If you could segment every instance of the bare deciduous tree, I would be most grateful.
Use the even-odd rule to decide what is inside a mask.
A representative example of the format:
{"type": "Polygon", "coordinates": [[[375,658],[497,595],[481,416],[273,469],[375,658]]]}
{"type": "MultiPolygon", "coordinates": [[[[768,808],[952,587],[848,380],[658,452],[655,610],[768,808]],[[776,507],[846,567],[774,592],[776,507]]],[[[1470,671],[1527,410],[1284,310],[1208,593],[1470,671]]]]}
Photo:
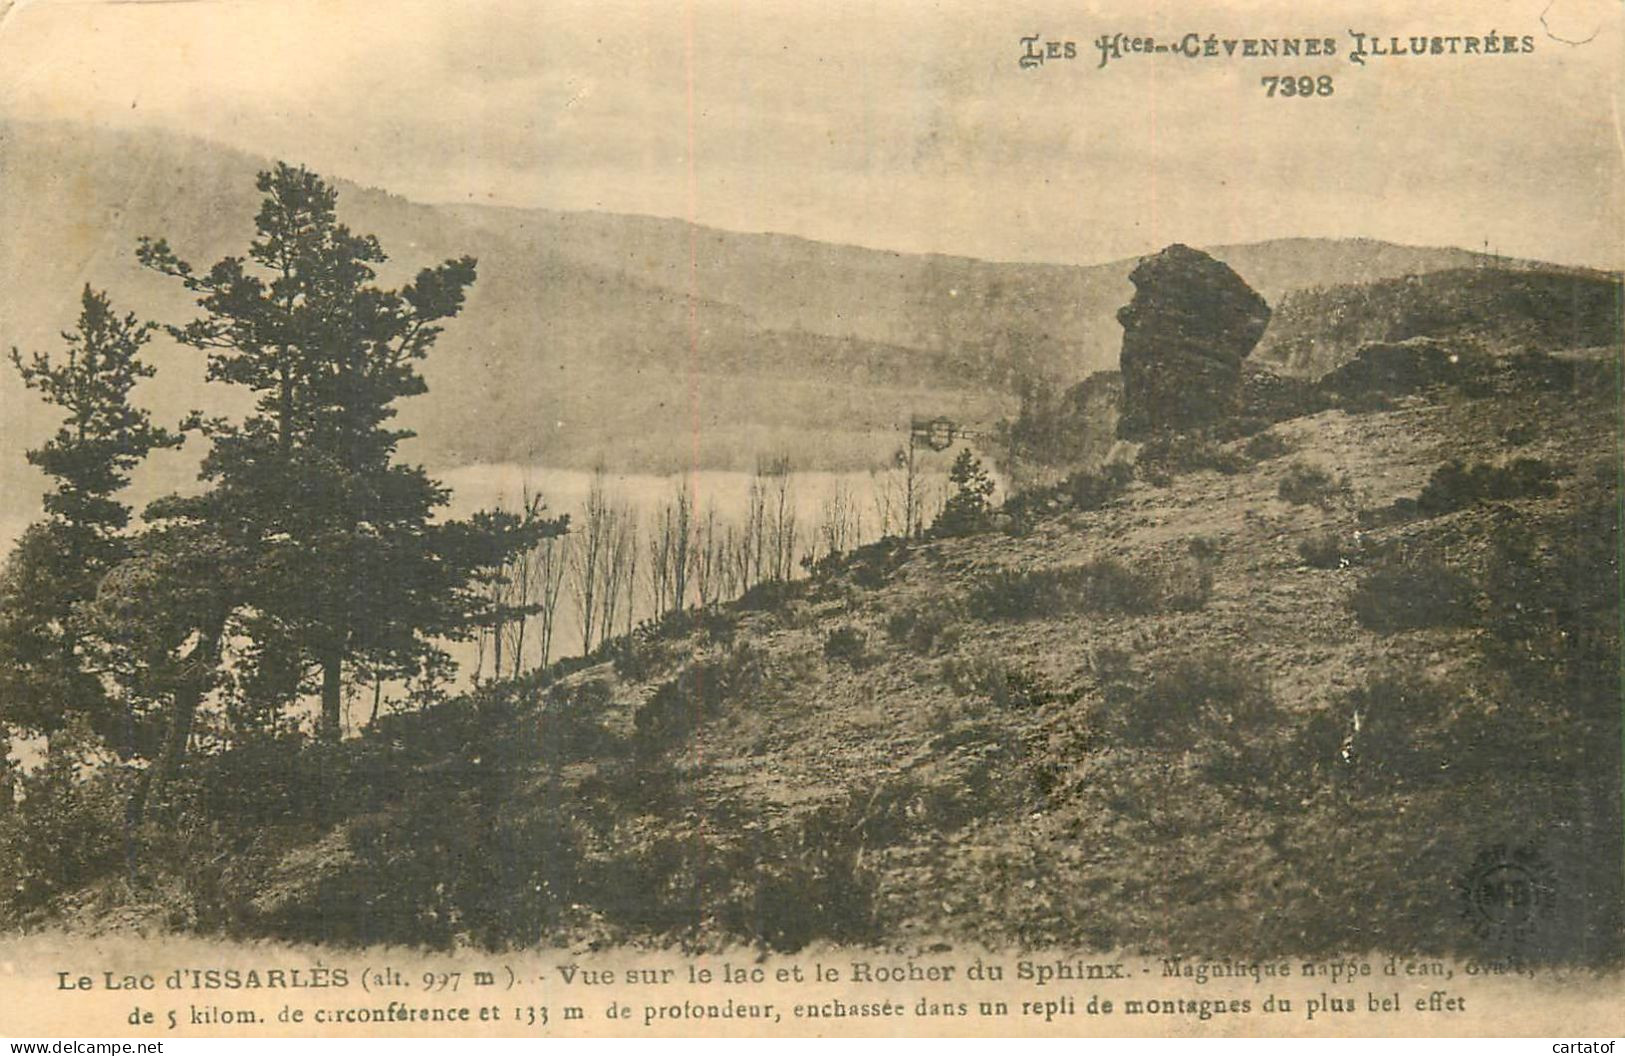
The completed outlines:
{"type": "Polygon", "coordinates": [[[598,579],[600,612],[597,626],[601,644],[615,633],[622,602],[631,595],[637,541],[637,523],[629,506],[620,502],[610,502],[607,506],[606,544],[600,551],[602,565],[598,579]]]}
{"type": "Polygon", "coordinates": [[[764,578],[765,560],[767,556],[768,520],[768,479],[765,465],[760,462],[750,484],[743,528],[733,548],[736,579],[736,593],[744,594],[764,578]]]}
{"type": "Polygon", "coordinates": [[[719,534],[717,511],[714,502],[708,501],[704,513],[699,520],[696,534],[694,576],[696,592],[701,606],[708,607],[721,601],[724,593],[726,556],[724,538],[719,534]]]}
{"type": "Polygon", "coordinates": [[[696,553],[696,520],[694,514],[694,494],[692,481],[685,478],[677,482],[672,496],[655,511],[648,547],[650,562],[650,596],[655,618],[686,608],[690,601],[690,587],[698,557],[696,553]]]}
{"type": "Polygon", "coordinates": [[[606,551],[611,547],[614,513],[607,491],[607,473],[601,466],[594,473],[583,510],[579,529],[570,550],[570,584],[581,632],[581,646],[583,655],[590,653],[595,643],[595,633],[598,629],[604,589],[602,579],[606,551]]]}
{"type": "Polygon", "coordinates": [[[638,526],[636,518],[629,509],[626,519],[625,529],[628,536],[625,581],[625,633],[629,642],[633,632],[636,612],[636,595],[638,575],[638,526]]]}
{"type": "Polygon", "coordinates": [[[571,536],[547,537],[533,553],[538,610],[537,614],[539,655],[538,667],[545,667],[550,663],[554,637],[557,626],[558,607],[571,557],[573,545],[571,536]]]}
{"type": "Polygon", "coordinates": [[[791,463],[788,456],[781,456],[758,466],[757,477],[764,482],[763,490],[767,498],[764,533],[767,540],[768,578],[779,581],[789,580],[796,566],[798,525],[794,499],[791,463]]]}
{"type": "Polygon", "coordinates": [[[822,502],[818,536],[815,544],[814,561],[821,555],[817,551],[821,546],[823,556],[833,556],[844,552],[859,544],[862,538],[862,512],[845,480],[837,479],[828,497],[822,502]]]}
{"type": "Polygon", "coordinates": [[[886,538],[893,534],[900,520],[899,510],[901,503],[899,498],[897,476],[894,470],[889,469],[883,472],[870,469],[871,489],[871,500],[874,510],[877,530],[880,538],[886,538]]]}

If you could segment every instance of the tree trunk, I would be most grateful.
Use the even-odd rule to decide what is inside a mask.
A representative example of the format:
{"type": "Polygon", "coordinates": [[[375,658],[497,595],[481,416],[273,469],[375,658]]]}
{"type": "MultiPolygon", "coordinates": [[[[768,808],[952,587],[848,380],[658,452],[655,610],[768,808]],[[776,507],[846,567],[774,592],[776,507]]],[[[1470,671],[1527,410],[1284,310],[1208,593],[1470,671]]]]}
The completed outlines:
{"type": "Polygon", "coordinates": [[[324,648],[321,661],[322,673],[321,710],[319,737],[323,742],[334,743],[340,741],[342,710],[342,653],[336,648],[328,647],[324,648]]]}
{"type": "Polygon", "coordinates": [[[178,774],[185,758],[196,715],[219,657],[224,621],[205,630],[182,664],[182,676],[173,696],[169,719],[158,757],[142,774],[126,810],[127,820],[132,826],[141,824],[150,794],[178,774]]]}
{"type": "Polygon", "coordinates": [[[172,706],[170,720],[155,768],[160,781],[167,781],[176,775],[185,757],[196,714],[204,692],[204,679],[190,675],[183,686],[176,691],[172,706]]]}

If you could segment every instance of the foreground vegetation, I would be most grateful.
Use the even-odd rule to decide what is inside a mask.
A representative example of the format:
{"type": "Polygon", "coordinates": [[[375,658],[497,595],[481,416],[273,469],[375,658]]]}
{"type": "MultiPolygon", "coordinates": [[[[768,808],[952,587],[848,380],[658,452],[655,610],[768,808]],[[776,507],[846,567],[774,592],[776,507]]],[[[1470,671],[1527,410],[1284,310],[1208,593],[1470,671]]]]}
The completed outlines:
{"type": "Polygon", "coordinates": [[[70,749],[22,780],[23,798],[0,825],[5,913],[14,926],[119,922],[243,936],[503,947],[541,942],[754,943],[782,950],[822,940],[887,944],[962,938],[1027,946],[1076,945],[1245,956],[1358,950],[1606,964],[1620,957],[1619,493],[1613,452],[1595,449],[1613,414],[1608,392],[1503,392],[1467,402],[1427,393],[1382,411],[1320,411],[1245,439],[1192,441],[1194,454],[1150,460],[1139,472],[1088,471],[995,509],[960,510],[953,530],[914,542],[892,539],[823,560],[810,580],[767,584],[735,603],[682,611],[542,673],[489,685],[416,713],[385,716],[354,739],[322,744],[290,729],[197,756],[131,826],[124,811],[138,770],[109,764],[87,777],[70,749]],[[1551,902],[1529,921],[1500,921],[1475,911],[1470,879],[1481,857],[1516,853],[1537,864],[1551,902]],[[1540,436],[1505,435],[1510,420],[1545,422],[1540,436]]]}

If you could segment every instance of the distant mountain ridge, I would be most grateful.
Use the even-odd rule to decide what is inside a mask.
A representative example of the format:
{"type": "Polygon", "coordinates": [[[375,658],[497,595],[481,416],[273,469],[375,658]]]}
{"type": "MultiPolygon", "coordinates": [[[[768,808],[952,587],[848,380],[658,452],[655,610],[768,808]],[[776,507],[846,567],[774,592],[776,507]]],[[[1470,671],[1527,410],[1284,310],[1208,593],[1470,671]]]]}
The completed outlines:
{"type": "MultiPolygon", "coordinates": [[[[467,205],[427,205],[338,180],[341,220],[378,237],[393,258],[382,279],[392,283],[441,258],[469,253],[480,259],[480,274],[463,315],[452,322],[424,371],[431,393],[406,406],[401,420],[422,433],[409,453],[433,467],[504,460],[582,466],[601,461],[623,468],[743,467],[765,450],[793,450],[808,468],[853,467],[886,457],[911,412],[927,411],[985,423],[1012,409],[1012,381],[1035,372],[1066,382],[1115,364],[1121,334],[1114,313],[1129,298],[1132,259],[1091,266],[995,262],[833,245],[791,235],[738,233],[653,217],[467,205]]],[[[245,250],[258,202],[252,177],[270,162],[222,146],[165,134],[142,135],[61,124],[0,124],[0,347],[54,348],[84,282],[109,289],[117,306],[165,321],[188,319],[194,312],[183,291],[136,266],[132,251],[139,235],[159,235],[199,267],[245,250]]],[[[1365,240],[1289,239],[1209,248],[1273,303],[1289,291],[1470,266],[1486,258],[1465,250],[1409,247],[1365,240]]],[[[9,489],[32,480],[17,451],[49,428],[48,415],[7,372],[0,386],[9,440],[0,482],[9,489]]],[[[163,373],[145,394],[160,415],[175,416],[197,403],[201,364],[195,354],[153,345],[163,373]]]]}

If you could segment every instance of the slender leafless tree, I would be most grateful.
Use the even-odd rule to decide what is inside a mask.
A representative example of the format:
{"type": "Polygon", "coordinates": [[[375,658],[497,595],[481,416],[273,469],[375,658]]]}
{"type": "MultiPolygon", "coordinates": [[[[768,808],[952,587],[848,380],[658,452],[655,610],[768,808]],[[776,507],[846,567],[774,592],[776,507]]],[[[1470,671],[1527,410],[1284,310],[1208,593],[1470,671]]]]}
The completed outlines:
{"type": "Polygon", "coordinates": [[[649,561],[647,575],[650,600],[653,613],[657,618],[669,611],[672,575],[671,568],[672,561],[673,513],[668,503],[654,511],[647,547],[649,561]]]}
{"type": "Polygon", "coordinates": [[[767,554],[768,526],[768,477],[765,463],[760,463],[750,483],[743,527],[737,542],[735,557],[737,593],[744,594],[763,579],[767,554]]]}
{"type": "Polygon", "coordinates": [[[812,556],[814,560],[842,553],[858,545],[862,540],[862,511],[845,480],[837,478],[830,493],[821,503],[818,535],[812,556]]]}
{"type": "Polygon", "coordinates": [[[538,667],[544,668],[550,663],[558,616],[559,606],[567,571],[570,567],[573,536],[545,537],[534,552],[536,596],[538,605],[537,622],[539,654],[538,667]]]}
{"type": "Polygon", "coordinates": [[[901,450],[898,454],[898,464],[874,476],[875,487],[872,498],[880,536],[907,535],[909,522],[908,514],[909,502],[906,484],[907,476],[903,460],[906,456],[901,450]]]}
{"type": "Polygon", "coordinates": [[[721,556],[719,598],[725,600],[737,597],[745,591],[745,573],[748,569],[747,548],[741,541],[741,532],[730,523],[724,529],[719,550],[721,556]]]}
{"type": "Polygon", "coordinates": [[[763,481],[766,498],[764,533],[767,541],[767,578],[782,581],[790,579],[796,566],[798,534],[791,463],[788,456],[781,456],[758,466],[758,477],[763,481]]]}
{"type": "Polygon", "coordinates": [[[595,644],[595,634],[599,629],[604,590],[603,573],[614,527],[615,511],[607,491],[607,472],[601,467],[594,472],[574,542],[570,549],[570,586],[581,634],[582,655],[590,654],[595,644]]]}
{"type": "Polygon", "coordinates": [[[708,500],[703,514],[699,519],[696,533],[694,575],[696,592],[701,606],[708,607],[721,602],[725,576],[724,567],[726,560],[723,537],[719,532],[717,511],[714,501],[708,500]]]}
{"type": "Polygon", "coordinates": [[[600,612],[597,624],[600,643],[616,633],[618,616],[630,588],[637,543],[637,524],[629,506],[621,502],[612,501],[608,504],[605,546],[600,551],[601,567],[598,579],[600,612]]]}
{"type": "Polygon", "coordinates": [[[692,481],[686,478],[676,482],[672,494],[655,511],[647,549],[650,558],[649,590],[655,618],[686,608],[690,601],[690,589],[696,560],[696,524],[692,481]]]}
{"type": "Polygon", "coordinates": [[[630,641],[635,623],[639,544],[638,539],[638,523],[635,516],[629,510],[626,519],[626,530],[629,535],[627,550],[625,581],[624,623],[627,640],[630,641]]]}

